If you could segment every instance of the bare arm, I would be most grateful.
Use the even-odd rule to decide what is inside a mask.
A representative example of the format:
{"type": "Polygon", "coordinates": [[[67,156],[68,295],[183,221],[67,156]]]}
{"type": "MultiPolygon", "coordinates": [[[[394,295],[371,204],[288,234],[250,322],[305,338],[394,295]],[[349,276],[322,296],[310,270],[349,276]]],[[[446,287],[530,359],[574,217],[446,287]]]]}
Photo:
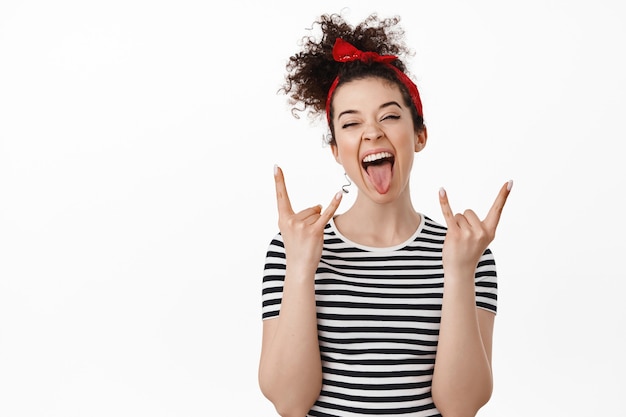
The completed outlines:
{"type": "Polygon", "coordinates": [[[322,377],[315,308],[315,300],[312,279],[292,279],[287,271],[280,313],[279,317],[265,320],[263,324],[263,336],[261,357],[259,369],[259,381],[262,392],[274,405],[281,416],[297,415],[304,417],[319,395],[321,387],[322,377]]]}
{"type": "Polygon", "coordinates": [[[476,307],[473,281],[459,277],[445,277],[448,281],[444,283],[444,296],[441,323],[432,390],[434,402],[444,416],[474,416],[477,412],[490,398],[493,386],[491,364],[492,337],[495,314],[476,307]]]}
{"type": "Polygon", "coordinates": [[[338,193],[324,213],[318,205],[295,214],[292,210],[285,186],[283,174],[279,167],[275,171],[276,190],[279,216],[279,226],[284,243],[287,262],[280,313],[278,318],[264,320],[262,347],[259,369],[259,384],[263,393],[274,405],[281,416],[305,416],[320,394],[322,382],[322,374],[317,327],[314,282],[314,277],[322,252],[324,227],[339,206],[342,194],[338,193]]]}
{"type": "Polygon", "coordinates": [[[442,414],[447,417],[475,416],[478,411],[490,398],[493,386],[491,363],[494,314],[476,307],[474,275],[477,263],[489,244],[493,240],[502,209],[510,191],[511,182],[503,186],[487,217],[482,222],[470,209],[462,214],[453,215],[445,192],[440,193],[440,201],[448,229],[443,251],[444,279],[444,291],[439,339],[432,385],[433,400],[442,414]]]}

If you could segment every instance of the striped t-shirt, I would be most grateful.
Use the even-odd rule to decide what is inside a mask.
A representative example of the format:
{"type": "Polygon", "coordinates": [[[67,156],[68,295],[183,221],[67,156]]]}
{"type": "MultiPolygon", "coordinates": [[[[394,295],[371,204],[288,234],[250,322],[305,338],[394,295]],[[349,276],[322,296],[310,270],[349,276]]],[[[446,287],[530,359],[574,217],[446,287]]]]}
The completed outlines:
{"type": "MultiPolygon", "coordinates": [[[[447,228],[422,215],[421,223],[412,237],[403,244],[388,248],[371,248],[351,242],[340,234],[331,220],[325,229],[323,251],[315,279],[318,331],[323,371],[323,385],[319,398],[307,416],[441,416],[432,401],[431,387],[439,330],[443,289],[442,248],[447,228]]],[[[270,243],[266,259],[262,289],[262,318],[267,319],[279,316],[286,261],[282,239],[279,233],[270,243]]],[[[475,273],[476,306],[496,313],[497,285],[495,263],[489,248],[481,258],[475,273]]]]}

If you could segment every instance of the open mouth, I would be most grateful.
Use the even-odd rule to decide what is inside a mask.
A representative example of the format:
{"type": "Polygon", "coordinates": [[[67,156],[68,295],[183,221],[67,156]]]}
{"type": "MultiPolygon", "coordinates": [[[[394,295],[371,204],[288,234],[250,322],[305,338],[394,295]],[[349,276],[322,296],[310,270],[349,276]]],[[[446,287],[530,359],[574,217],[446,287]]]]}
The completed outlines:
{"type": "Polygon", "coordinates": [[[380,152],[376,153],[370,154],[363,158],[362,165],[373,185],[380,194],[384,194],[390,189],[393,172],[393,168],[395,160],[394,155],[388,152],[380,152]]]}
{"type": "Polygon", "coordinates": [[[366,171],[369,166],[383,164],[381,163],[389,162],[393,163],[395,159],[391,153],[387,152],[380,152],[378,153],[370,154],[365,157],[362,162],[364,168],[366,171]]]}

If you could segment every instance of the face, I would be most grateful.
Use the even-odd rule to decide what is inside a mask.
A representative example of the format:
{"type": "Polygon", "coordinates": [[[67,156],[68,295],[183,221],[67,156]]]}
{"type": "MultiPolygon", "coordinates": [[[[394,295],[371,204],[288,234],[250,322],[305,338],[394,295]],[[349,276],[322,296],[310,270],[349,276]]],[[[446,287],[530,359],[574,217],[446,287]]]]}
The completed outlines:
{"type": "Polygon", "coordinates": [[[334,130],[336,143],[331,147],[335,158],[344,168],[347,174],[358,187],[360,192],[365,194],[376,202],[388,202],[407,192],[415,152],[421,151],[426,143],[426,129],[415,132],[410,109],[405,103],[398,86],[378,78],[367,78],[348,82],[340,86],[333,95],[334,130]]]}

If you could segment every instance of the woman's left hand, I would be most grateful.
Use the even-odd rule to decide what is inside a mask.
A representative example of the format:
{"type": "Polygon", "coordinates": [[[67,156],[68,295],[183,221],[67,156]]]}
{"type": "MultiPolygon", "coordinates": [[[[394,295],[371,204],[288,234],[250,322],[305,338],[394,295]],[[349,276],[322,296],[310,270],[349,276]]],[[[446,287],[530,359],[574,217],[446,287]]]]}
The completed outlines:
{"type": "Polygon", "coordinates": [[[447,194],[443,188],[439,191],[439,199],[443,215],[448,228],[442,252],[444,269],[461,271],[467,268],[474,270],[480,258],[494,238],[502,211],[512,186],[512,180],[503,185],[495,201],[484,220],[480,220],[472,210],[467,210],[463,213],[454,214],[450,206],[447,194]]]}

